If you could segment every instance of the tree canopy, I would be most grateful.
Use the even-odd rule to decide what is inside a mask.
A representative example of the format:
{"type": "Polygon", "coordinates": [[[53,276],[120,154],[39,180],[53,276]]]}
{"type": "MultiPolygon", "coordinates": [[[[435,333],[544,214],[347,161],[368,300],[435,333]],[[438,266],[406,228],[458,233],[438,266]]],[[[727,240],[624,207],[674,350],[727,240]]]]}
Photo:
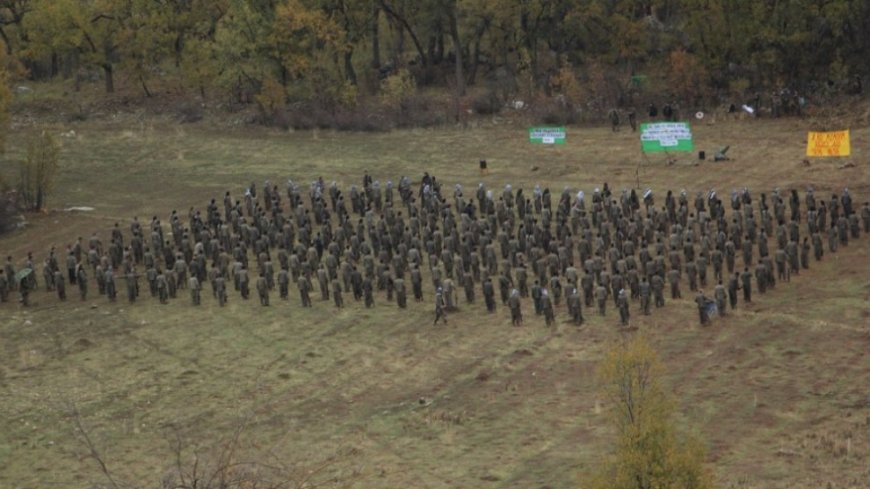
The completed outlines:
{"type": "Polygon", "coordinates": [[[601,386],[601,393],[607,404],[609,417],[617,435],[613,453],[588,483],[595,489],[705,489],[712,486],[710,476],[704,465],[705,451],[699,441],[687,436],[682,436],[677,432],[674,417],[674,405],[661,383],[663,372],[657,355],[643,337],[635,337],[611,349],[600,364],[598,375],[601,386]]]}
{"type": "Polygon", "coordinates": [[[31,78],[101,76],[107,93],[114,91],[117,71],[151,97],[153,82],[204,95],[213,90],[250,103],[264,90],[272,92],[279,85],[287,100],[319,98],[331,103],[345,103],[351,94],[377,94],[383,78],[404,69],[412,74],[417,86],[442,86],[461,97],[468,87],[485,86],[504,93],[551,94],[559,91],[568,72],[587,88],[582,103],[610,106],[637,103],[637,94],[646,88],[691,106],[720,98],[786,89],[806,93],[860,90],[860,76],[867,73],[870,61],[870,2],[855,0],[788,0],[747,2],[739,0],[9,0],[0,0],[0,40],[6,55],[22,61],[31,78]]]}

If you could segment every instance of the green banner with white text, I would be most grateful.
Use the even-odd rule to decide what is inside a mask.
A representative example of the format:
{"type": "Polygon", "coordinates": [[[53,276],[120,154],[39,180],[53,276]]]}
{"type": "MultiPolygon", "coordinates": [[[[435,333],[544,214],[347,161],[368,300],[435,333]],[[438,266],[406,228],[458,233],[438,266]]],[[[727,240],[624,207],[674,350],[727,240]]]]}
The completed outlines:
{"type": "Polygon", "coordinates": [[[644,123],[640,125],[641,130],[640,133],[642,151],[648,153],[678,151],[694,151],[693,137],[690,125],[686,122],[660,122],[658,123],[644,123]]]}
{"type": "Polygon", "coordinates": [[[566,138],[566,131],[564,127],[538,127],[529,129],[529,142],[537,144],[565,144],[566,138]]]}

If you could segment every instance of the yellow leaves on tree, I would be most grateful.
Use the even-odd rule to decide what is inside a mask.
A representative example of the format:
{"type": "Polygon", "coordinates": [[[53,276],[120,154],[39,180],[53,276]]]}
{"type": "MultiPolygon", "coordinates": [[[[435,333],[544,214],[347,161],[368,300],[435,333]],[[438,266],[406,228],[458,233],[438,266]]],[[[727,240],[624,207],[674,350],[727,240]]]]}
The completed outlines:
{"type": "Polygon", "coordinates": [[[590,486],[599,489],[705,489],[711,487],[710,475],[703,465],[704,451],[698,440],[677,434],[673,417],[674,405],[661,384],[662,368],[655,352],[643,338],[639,337],[617,346],[607,353],[598,370],[601,393],[609,408],[608,413],[617,434],[615,451],[590,482],[590,486]]]}
{"type": "Polygon", "coordinates": [[[569,64],[565,64],[555,75],[551,77],[550,81],[551,89],[556,93],[563,97],[565,104],[570,107],[578,106],[582,103],[584,96],[584,91],[573,69],[569,64]]]}
{"type": "Polygon", "coordinates": [[[288,0],[277,7],[275,13],[274,27],[271,34],[270,44],[273,49],[273,53],[291,77],[300,78],[310,71],[317,60],[318,53],[325,50],[334,53],[339,53],[344,51],[344,31],[321,10],[308,9],[298,0],[288,0]]]}
{"type": "Polygon", "coordinates": [[[410,72],[406,69],[402,68],[382,81],[381,88],[381,97],[392,109],[404,112],[407,108],[408,103],[416,92],[416,83],[410,72]]]}

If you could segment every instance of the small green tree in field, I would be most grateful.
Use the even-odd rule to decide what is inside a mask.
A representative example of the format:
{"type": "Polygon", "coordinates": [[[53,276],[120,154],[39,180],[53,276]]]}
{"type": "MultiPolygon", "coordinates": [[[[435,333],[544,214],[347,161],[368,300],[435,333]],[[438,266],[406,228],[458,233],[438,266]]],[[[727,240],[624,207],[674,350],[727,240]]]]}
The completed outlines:
{"type": "Polygon", "coordinates": [[[53,185],[59,164],[59,145],[49,133],[43,131],[42,134],[29,143],[26,160],[20,163],[18,190],[20,200],[26,210],[39,211],[45,208],[48,197],[53,189],[53,185]]]}
{"type": "Polygon", "coordinates": [[[615,451],[591,479],[589,486],[596,489],[706,489],[712,486],[710,474],[704,466],[705,451],[697,439],[677,434],[673,417],[675,406],[661,385],[662,368],[655,352],[641,336],[617,346],[607,353],[599,368],[598,374],[601,385],[601,393],[607,404],[609,416],[617,434],[615,451]]]}

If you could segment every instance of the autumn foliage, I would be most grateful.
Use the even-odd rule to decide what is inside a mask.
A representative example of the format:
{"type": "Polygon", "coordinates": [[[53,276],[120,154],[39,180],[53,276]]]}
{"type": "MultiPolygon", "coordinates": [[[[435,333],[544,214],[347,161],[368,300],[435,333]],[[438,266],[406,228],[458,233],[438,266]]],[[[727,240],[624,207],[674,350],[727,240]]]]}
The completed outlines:
{"type": "Polygon", "coordinates": [[[636,337],[614,347],[608,352],[599,367],[600,393],[606,403],[610,420],[616,434],[615,449],[589,483],[597,489],[706,489],[712,487],[710,475],[704,465],[705,451],[703,446],[696,438],[683,434],[677,427],[675,405],[662,383],[663,369],[656,353],[643,337],[636,337]]]}

